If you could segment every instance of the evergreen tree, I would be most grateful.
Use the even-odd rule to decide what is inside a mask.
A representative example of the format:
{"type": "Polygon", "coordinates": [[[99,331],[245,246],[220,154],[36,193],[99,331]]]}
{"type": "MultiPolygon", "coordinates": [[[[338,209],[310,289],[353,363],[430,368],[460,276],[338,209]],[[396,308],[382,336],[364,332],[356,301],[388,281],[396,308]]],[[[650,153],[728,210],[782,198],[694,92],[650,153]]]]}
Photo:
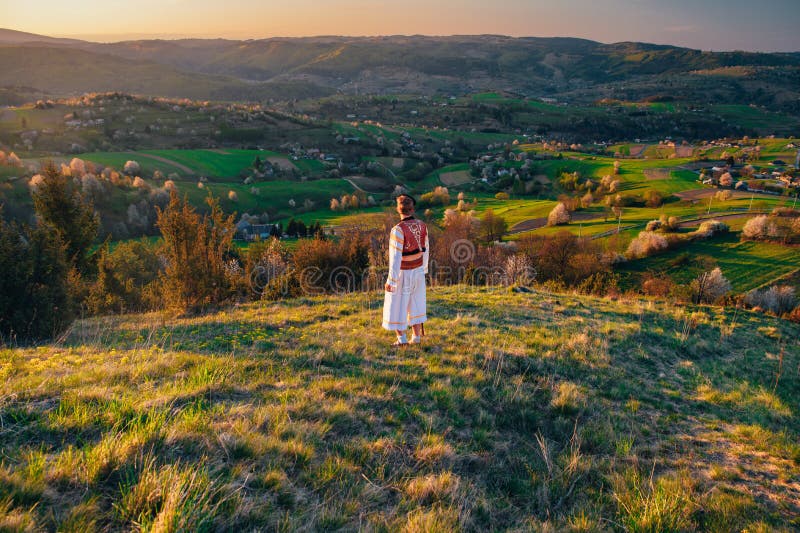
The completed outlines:
{"type": "Polygon", "coordinates": [[[286,232],[288,236],[292,237],[296,237],[298,232],[297,225],[297,224],[293,218],[291,218],[287,226],[286,232]]]}
{"type": "Polygon", "coordinates": [[[66,256],[66,248],[58,235],[46,227],[33,228],[8,224],[0,217],[0,313],[0,340],[12,340],[27,342],[56,336],[70,324],[74,317],[68,282],[69,265],[66,256]]]}
{"type": "Polygon", "coordinates": [[[71,178],[64,176],[51,161],[44,169],[43,180],[32,193],[34,208],[39,224],[60,237],[66,248],[67,259],[81,274],[85,274],[89,263],[88,252],[97,235],[99,220],[90,201],[83,196],[79,187],[71,178]]]}
{"type": "Polygon", "coordinates": [[[515,195],[520,196],[525,194],[525,187],[524,183],[519,179],[521,178],[515,178],[514,183],[512,187],[512,193],[515,195]]]}
{"type": "Polygon", "coordinates": [[[107,244],[101,251],[97,261],[97,277],[91,287],[86,303],[90,312],[97,313],[136,311],[146,311],[160,306],[161,301],[158,284],[159,276],[162,270],[156,247],[143,241],[120,242],[112,251],[107,244]]]}

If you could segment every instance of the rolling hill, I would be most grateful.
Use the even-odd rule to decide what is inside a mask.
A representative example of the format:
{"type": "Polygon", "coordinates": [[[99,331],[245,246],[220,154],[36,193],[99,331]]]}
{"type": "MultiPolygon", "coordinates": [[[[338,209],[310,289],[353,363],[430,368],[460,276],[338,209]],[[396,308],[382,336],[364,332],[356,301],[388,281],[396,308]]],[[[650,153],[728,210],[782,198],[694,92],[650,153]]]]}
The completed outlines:
{"type": "Polygon", "coordinates": [[[60,44],[68,45],[84,43],[85,41],[75,40],[77,39],[56,38],[25,32],[0,28],[0,43],[14,43],[18,44],[23,43],[37,43],[60,44]]]}
{"type": "MultiPolygon", "coordinates": [[[[796,111],[800,70],[798,54],[731,52],[709,52],[669,46],[630,42],[609,44],[574,38],[516,38],[492,35],[440,37],[418,36],[278,38],[242,41],[218,39],[158,40],[129,41],[109,44],[84,42],[48,43],[52,56],[70,61],[75,72],[60,70],[57,77],[46,75],[51,64],[41,62],[41,45],[29,46],[34,36],[5,31],[0,36],[3,42],[29,45],[7,53],[0,61],[4,71],[8,61],[13,72],[19,72],[9,55],[30,63],[26,80],[38,82],[37,88],[57,92],[78,91],[90,84],[84,75],[94,73],[85,63],[105,65],[107,77],[96,78],[100,90],[112,87],[131,92],[190,96],[200,93],[212,98],[264,100],[270,98],[301,98],[327,92],[391,94],[463,94],[486,90],[502,90],[526,96],[567,96],[574,100],[591,101],[598,98],[593,88],[601,88],[603,97],[640,99],[662,95],[666,91],[680,99],[703,101],[711,89],[716,103],[754,103],[796,111]],[[109,64],[109,57],[123,60],[115,71],[109,64]],[[124,70],[132,70],[139,75],[125,76],[124,70]],[[73,53],[66,59],[64,49],[73,53]]],[[[7,75],[0,84],[10,82],[7,75]]]]}
{"type": "Polygon", "coordinates": [[[230,77],[177,70],[170,66],[148,61],[141,61],[69,47],[38,43],[21,44],[0,44],[0,86],[27,86],[55,95],[73,95],[87,92],[120,91],[155,96],[182,97],[197,99],[230,100],[263,100],[271,98],[284,99],[297,96],[306,97],[324,96],[333,93],[332,89],[289,81],[254,83],[230,77]]]}
{"type": "Polygon", "coordinates": [[[734,309],[678,307],[646,300],[617,301],[539,291],[523,295],[503,289],[459,286],[431,290],[429,331],[421,346],[398,351],[388,348],[389,334],[379,328],[381,296],[371,293],[248,304],[200,317],[173,319],[160,314],[103,317],[77,322],[61,342],[0,350],[0,376],[5,384],[0,401],[0,527],[13,530],[359,530],[423,532],[493,530],[610,531],[791,531],[798,526],[800,451],[798,444],[798,344],[792,323],[734,309]]]}

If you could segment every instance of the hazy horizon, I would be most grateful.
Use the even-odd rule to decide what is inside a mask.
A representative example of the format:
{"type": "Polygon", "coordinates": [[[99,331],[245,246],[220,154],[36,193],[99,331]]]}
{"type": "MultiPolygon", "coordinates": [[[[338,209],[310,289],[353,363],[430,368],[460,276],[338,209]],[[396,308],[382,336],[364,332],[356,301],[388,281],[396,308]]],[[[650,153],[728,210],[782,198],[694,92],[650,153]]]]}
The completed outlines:
{"type": "Polygon", "coordinates": [[[219,3],[209,0],[143,0],[139,2],[80,0],[64,3],[53,0],[39,0],[27,2],[0,2],[0,19],[7,28],[38,34],[103,42],[143,39],[218,38],[239,40],[289,37],[422,35],[437,36],[494,34],[515,37],[576,37],[605,43],[635,41],[717,51],[740,50],[763,52],[800,52],[800,7],[795,0],[764,0],[757,5],[741,0],[674,0],[668,4],[654,0],[564,0],[557,4],[540,0],[500,0],[489,5],[478,0],[409,0],[401,5],[383,0],[329,0],[323,5],[312,0],[297,0],[291,4],[276,1],[230,0],[221,11],[219,3]]]}
{"type": "Polygon", "coordinates": [[[172,41],[196,39],[201,40],[210,40],[253,41],[275,39],[307,39],[333,37],[350,38],[413,37],[462,37],[495,36],[514,38],[569,38],[590,40],[604,44],[612,44],[622,42],[639,42],[647,44],[670,46],[717,52],[731,52],[736,51],[774,53],[800,53],[800,43],[796,49],[776,50],[761,50],[738,48],[706,48],[691,46],[673,42],[659,42],[651,40],[632,39],[610,40],[594,39],[586,36],[566,35],[516,35],[496,33],[462,33],[440,34],[406,33],[384,34],[325,34],[291,35],[240,36],[232,35],[217,35],[201,33],[193,34],[178,34],[158,33],[154,34],[140,33],[128,34],[41,34],[49,37],[80,40],[97,43],[108,44],[131,41],[157,40],[172,41]]]}

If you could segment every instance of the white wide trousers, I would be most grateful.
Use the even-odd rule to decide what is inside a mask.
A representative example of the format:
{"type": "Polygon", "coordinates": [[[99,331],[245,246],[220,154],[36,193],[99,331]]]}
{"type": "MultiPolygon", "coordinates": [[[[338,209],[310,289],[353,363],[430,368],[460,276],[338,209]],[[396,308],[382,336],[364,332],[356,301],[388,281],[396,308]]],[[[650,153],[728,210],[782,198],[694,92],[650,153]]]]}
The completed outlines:
{"type": "Polygon", "coordinates": [[[419,267],[412,270],[400,270],[396,288],[393,292],[385,292],[382,328],[389,330],[398,330],[405,331],[409,326],[426,322],[426,291],[424,267],[419,267]]]}

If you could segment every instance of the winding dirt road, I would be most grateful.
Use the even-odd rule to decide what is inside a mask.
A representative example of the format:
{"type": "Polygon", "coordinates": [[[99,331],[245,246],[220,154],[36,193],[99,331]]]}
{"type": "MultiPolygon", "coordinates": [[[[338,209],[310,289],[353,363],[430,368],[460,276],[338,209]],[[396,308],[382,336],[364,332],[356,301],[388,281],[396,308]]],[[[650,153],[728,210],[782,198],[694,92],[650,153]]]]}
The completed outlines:
{"type": "MultiPolygon", "coordinates": [[[[542,217],[540,218],[536,218],[525,220],[516,224],[509,230],[509,234],[513,234],[538,229],[547,226],[547,217],[542,217]]],[[[591,213],[575,212],[571,214],[571,221],[584,221],[602,218],[602,216],[598,216],[597,213],[591,213]]]]}

